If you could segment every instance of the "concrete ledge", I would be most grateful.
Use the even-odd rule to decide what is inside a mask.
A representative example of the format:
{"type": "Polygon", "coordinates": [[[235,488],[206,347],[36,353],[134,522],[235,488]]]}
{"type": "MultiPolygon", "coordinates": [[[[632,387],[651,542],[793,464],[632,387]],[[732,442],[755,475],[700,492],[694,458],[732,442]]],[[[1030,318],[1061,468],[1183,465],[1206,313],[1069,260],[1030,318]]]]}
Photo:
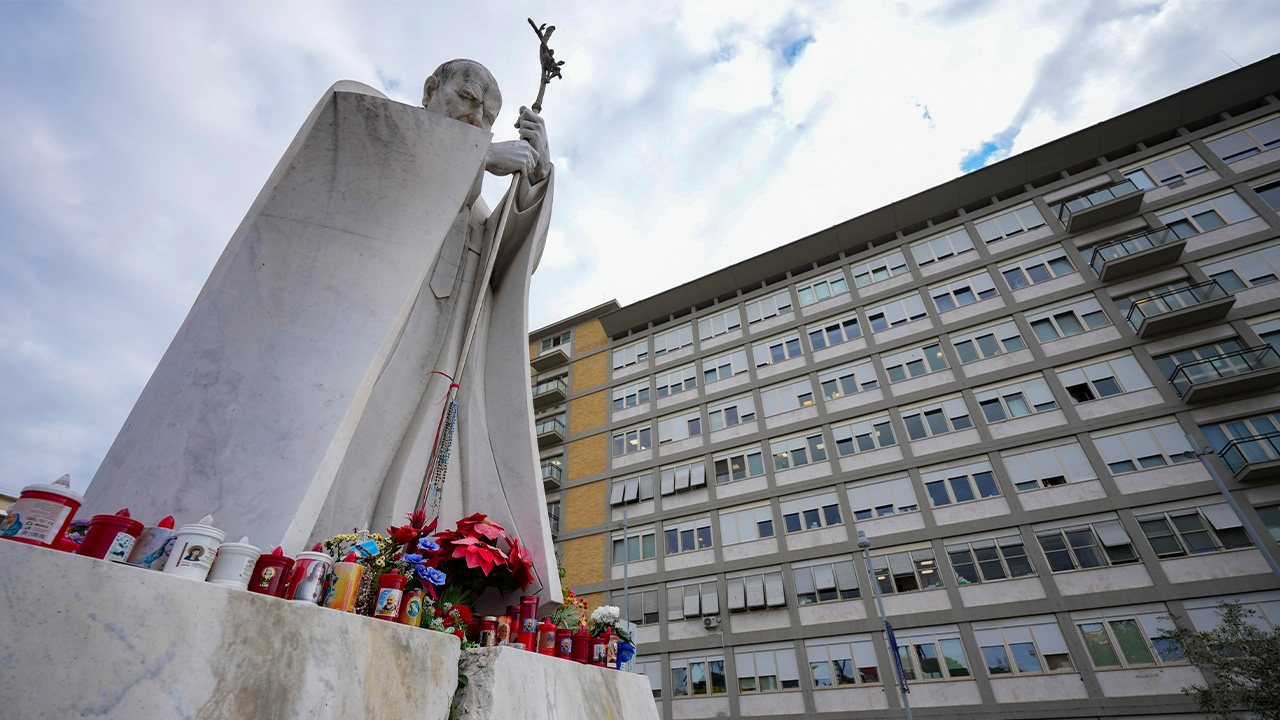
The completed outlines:
{"type": "MultiPolygon", "coordinates": [[[[86,717],[138,720],[170,718],[281,720],[292,718],[409,718],[435,720],[447,719],[456,683],[460,643],[455,637],[149,571],[9,541],[0,543],[0,717],[34,720],[86,717]]],[[[648,708],[653,706],[644,677],[634,676],[644,687],[648,708]]]]}
{"type": "Polygon", "coordinates": [[[460,671],[468,677],[468,684],[457,693],[455,706],[457,720],[659,720],[648,679],[642,675],[611,670],[509,648],[486,648],[465,651],[460,671]]]}

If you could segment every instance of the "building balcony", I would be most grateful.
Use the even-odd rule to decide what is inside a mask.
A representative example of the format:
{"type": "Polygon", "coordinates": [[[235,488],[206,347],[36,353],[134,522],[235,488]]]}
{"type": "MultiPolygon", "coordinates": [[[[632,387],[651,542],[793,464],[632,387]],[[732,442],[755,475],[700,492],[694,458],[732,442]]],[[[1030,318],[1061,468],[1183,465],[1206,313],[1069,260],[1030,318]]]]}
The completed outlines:
{"type": "Polygon", "coordinates": [[[544,484],[544,490],[550,491],[557,490],[562,486],[563,480],[563,468],[561,465],[545,464],[542,467],[542,477],[544,484]]]}
{"type": "Polygon", "coordinates": [[[540,447],[546,447],[557,444],[563,443],[565,436],[565,427],[562,415],[540,420],[535,423],[535,433],[540,447]]]}
{"type": "Polygon", "coordinates": [[[1125,180],[1120,182],[1094,190],[1056,206],[1057,216],[1070,234],[1122,219],[1137,212],[1145,195],[1132,180],[1125,180]]]}
{"type": "Polygon", "coordinates": [[[1235,303],[1235,298],[1226,292],[1217,281],[1211,281],[1179,289],[1171,290],[1134,302],[1126,314],[1126,319],[1139,337],[1144,339],[1179,330],[1183,330],[1224,317],[1235,303]]]}
{"type": "Polygon", "coordinates": [[[533,403],[536,410],[562,403],[567,399],[568,387],[566,379],[562,376],[554,379],[539,383],[532,388],[533,403]]]}
{"type": "Polygon", "coordinates": [[[560,530],[560,517],[558,512],[548,509],[548,517],[551,533],[553,538],[557,538],[560,530]]]}
{"type": "Polygon", "coordinates": [[[1234,439],[1221,449],[1219,456],[1233,476],[1236,481],[1242,483],[1273,479],[1280,476],[1280,433],[1268,433],[1263,435],[1234,439]]]}
{"type": "Polygon", "coordinates": [[[1269,344],[1178,365],[1170,376],[1170,382],[1181,398],[1188,403],[1215,400],[1225,396],[1264,389],[1280,383],[1280,355],[1269,344]]]}
{"type": "Polygon", "coordinates": [[[1089,265],[1104,283],[1148,271],[1174,263],[1181,257],[1186,241],[1168,228],[1159,228],[1100,244],[1087,251],[1089,265]]]}
{"type": "Polygon", "coordinates": [[[530,362],[531,367],[537,372],[546,372],[567,365],[569,361],[569,355],[563,348],[556,347],[539,355],[530,362]]]}

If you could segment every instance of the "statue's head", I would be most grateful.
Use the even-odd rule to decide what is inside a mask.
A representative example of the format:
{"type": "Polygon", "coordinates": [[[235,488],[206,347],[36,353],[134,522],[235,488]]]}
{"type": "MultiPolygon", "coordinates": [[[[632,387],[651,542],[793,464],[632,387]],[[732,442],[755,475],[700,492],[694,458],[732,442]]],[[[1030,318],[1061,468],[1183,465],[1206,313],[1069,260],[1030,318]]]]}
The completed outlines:
{"type": "Polygon", "coordinates": [[[465,59],[455,59],[440,65],[425,81],[424,88],[423,105],[426,109],[489,131],[501,108],[502,98],[495,79],[485,67],[477,62],[465,59]]]}

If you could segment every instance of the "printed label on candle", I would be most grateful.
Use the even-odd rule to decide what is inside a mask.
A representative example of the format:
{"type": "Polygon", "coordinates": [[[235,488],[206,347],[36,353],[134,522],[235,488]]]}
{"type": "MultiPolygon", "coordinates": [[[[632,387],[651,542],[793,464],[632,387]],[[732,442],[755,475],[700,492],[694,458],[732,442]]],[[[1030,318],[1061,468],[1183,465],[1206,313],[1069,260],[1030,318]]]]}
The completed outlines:
{"type": "Polygon", "coordinates": [[[180,553],[180,558],[176,564],[177,568],[194,568],[203,569],[206,573],[211,566],[215,553],[209,551],[207,547],[201,544],[187,542],[182,546],[180,553]]]}
{"type": "Polygon", "coordinates": [[[382,617],[390,617],[395,618],[398,614],[400,601],[403,591],[391,588],[384,588],[379,593],[376,607],[375,616],[382,617]]]}
{"type": "Polygon", "coordinates": [[[421,612],[421,602],[419,598],[415,597],[408,602],[405,614],[407,618],[412,619],[417,618],[421,612]]]}
{"type": "Polygon", "coordinates": [[[105,559],[117,562],[126,562],[128,556],[135,542],[135,537],[123,532],[119,532],[116,536],[106,554],[105,559]]]}
{"type": "Polygon", "coordinates": [[[593,661],[598,662],[604,662],[606,651],[606,644],[597,644],[592,647],[593,661]]]}
{"type": "Polygon", "coordinates": [[[271,586],[273,580],[281,570],[277,567],[273,566],[267,566],[262,571],[258,587],[261,588],[267,588],[271,586]]]}
{"type": "Polygon", "coordinates": [[[522,632],[536,632],[537,626],[537,621],[533,618],[527,618],[523,621],[522,632]]]}
{"type": "Polygon", "coordinates": [[[559,643],[560,645],[560,652],[566,654],[571,654],[573,641],[571,637],[565,637],[560,639],[559,643]]]}
{"type": "Polygon", "coordinates": [[[20,498],[10,508],[8,517],[0,529],[0,537],[12,537],[35,540],[41,543],[50,544],[57,540],[57,536],[71,511],[70,507],[54,502],[33,498],[20,498]]]}

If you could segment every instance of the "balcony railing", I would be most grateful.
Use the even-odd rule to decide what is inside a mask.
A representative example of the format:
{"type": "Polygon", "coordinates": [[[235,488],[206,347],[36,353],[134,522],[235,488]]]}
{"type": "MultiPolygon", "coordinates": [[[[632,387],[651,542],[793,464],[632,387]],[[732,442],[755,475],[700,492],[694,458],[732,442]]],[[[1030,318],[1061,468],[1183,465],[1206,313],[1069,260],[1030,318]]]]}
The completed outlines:
{"type": "Polygon", "coordinates": [[[532,386],[532,393],[535,397],[548,392],[559,391],[566,394],[568,386],[565,378],[561,377],[542,382],[532,386]]]}
{"type": "Polygon", "coordinates": [[[535,423],[535,433],[540,445],[544,446],[562,442],[565,436],[565,426],[561,415],[549,418],[540,420],[535,423]]]}
{"type": "Polygon", "coordinates": [[[1141,338],[1222,317],[1234,303],[1234,298],[1228,294],[1215,279],[1204,283],[1167,291],[1135,301],[1124,316],[1126,320],[1141,338]]]}
{"type": "Polygon", "coordinates": [[[1234,439],[1220,450],[1219,456],[1230,471],[1238,480],[1257,479],[1244,477],[1250,469],[1268,467],[1272,471],[1268,474],[1275,474],[1276,465],[1280,465],[1280,433],[1268,433],[1263,435],[1234,439]]]}
{"type": "Polygon", "coordinates": [[[1126,274],[1171,262],[1181,255],[1183,245],[1185,241],[1168,228],[1158,228],[1125,237],[1094,246],[1088,260],[1089,266],[1099,278],[1106,280],[1108,275],[1117,275],[1126,274]],[[1115,272],[1123,266],[1136,264],[1140,257],[1148,260],[1137,267],[1125,267],[1122,272],[1115,272]],[[1168,248],[1170,252],[1160,253],[1161,257],[1151,257],[1158,254],[1149,252],[1162,247],[1168,248]],[[1167,258],[1162,255],[1172,255],[1167,258]]]}
{"type": "Polygon", "coordinates": [[[538,356],[531,360],[530,364],[533,369],[538,372],[545,372],[564,365],[568,363],[569,357],[566,346],[558,346],[546,351],[540,352],[538,356]]]}
{"type": "Polygon", "coordinates": [[[554,534],[558,534],[560,527],[560,516],[558,512],[550,509],[548,511],[548,516],[551,532],[554,534]]]}
{"type": "Polygon", "coordinates": [[[563,466],[556,464],[544,464],[541,469],[544,485],[557,487],[563,483],[563,466]]]}
{"type": "Polygon", "coordinates": [[[1141,203],[1144,192],[1131,180],[1126,180],[1094,190],[1055,206],[1056,215],[1070,233],[1120,218],[1137,210],[1141,203]],[[1114,202],[1125,198],[1127,202],[1114,202]]]}
{"type": "MultiPolygon", "coordinates": [[[[1202,391],[1211,386],[1224,389],[1223,394],[1251,389],[1240,384],[1221,382],[1236,379],[1243,383],[1262,371],[1270,369],[1280,371],[1280,355],[1269,344],[1236,351],[1213,357],[1185,363],[1178,365],[1170,376],[1170,381],[1179,396],[1188,401],[1195,395],[1204,395],[1202,391]]],[[[1274,384],[1280,379],[1275,371],[1260,377],[1258,381],[1268,384],[1274,384]]]]}

